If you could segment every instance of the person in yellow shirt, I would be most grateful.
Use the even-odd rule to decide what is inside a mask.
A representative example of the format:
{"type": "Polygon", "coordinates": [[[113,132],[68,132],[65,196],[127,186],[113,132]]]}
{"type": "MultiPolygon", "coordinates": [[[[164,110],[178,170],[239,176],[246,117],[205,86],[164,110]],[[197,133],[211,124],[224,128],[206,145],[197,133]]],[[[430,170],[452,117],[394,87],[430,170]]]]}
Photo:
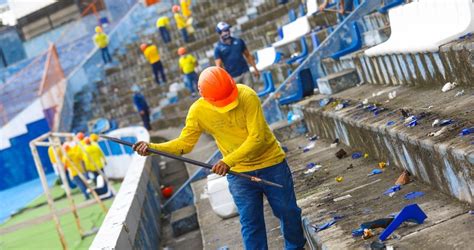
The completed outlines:
{"type": "Polygon", "coordinates": [[[96,182],[96,180],[99,175],[99,171],[102,171],[106,163],[106,159],[105,156],[99,146],[92,144],[90,139],[86,137],[84,140],[84,150],[82,153],[82,158],[84,161],[86,171],[87,171],[93,174],[94,178],[94,182],[96,182]]]}
{"type": "Polygon", "coordinates": [[[171,37],[169,31],[169,18],[166,16],[162,16],[157,19],[156,25],[165,44],[169,43],[171,41],[171,37]]]}
{"type": "Polygon", "coordinates": [[[186,48],[182,47],[180,47],[177,52],[180,57],[179,60],[179,66],[182,72],[183,73],[185,86],[189,89],[192,94],[193,98],[196,94],[198,80],[198,76],[196,72],[195,73],[195,69],[198,64],[198,62],[196,58],[192,55],[187,53],[186,48]]]}
{"type": "Polygon", "coordinates": [[[151,64],[153,73],[157,84],[160,85],[160,81],[158,77],[159,73],[164,83],[166,83],[166,77],[165,75],[163,66],[160,60],[160,57],[158,49],[155,45],[148,45],[144,43],[143,42],[140,47],[147,61],[151,64]]]}
{"type": "Polygon", "coordinates": [[[182,36],[185,43],[187,43],[189,42],[189,38],[186,27],[187,26],[186,19],[180,12],[180,6],[176,5],[175,4],[172,8],[172,12],[174,13],[174,17],[176,24],[177,28],[180,32],[182,36]]]}
{"type": "Polygon", "coordinates": [[[95,29],[96,34],[94,35],[93,40],[97,48],[98,47],[101,51],[101,52],[104,64],[106,64],[112,62],[112,59],[108,50],[108,46],[109,40],[107,35],[105,34],[100,26],[96,26],[95,29]]]}
{"type": "Polygon", "coordinates": [[[80,151],[74,148],[78,147],[77,145],[72,147],[68,144],[64,144],[63,148],[66,153],[67,154],[62,156],[62,162],[64,166],[66,171],[68,171],[71,179],[79,188],[87,201],[90,197],[87,191],[87,188],[85,184],[79,176],[78,177],[79,173],[84,174],[84,170],[82,166],[82,155],[80,151]]]}
{"type": "Polygon", "coordinates": [[[242,84],[237,84],[225,69],[215,66],[205,69],[200,75],[198,83],[199,91],[202,97],[193,103],[188,112],[184,128],[178,138],[164,143],[149,143],[141,141],[134,144],[133,149],[139,154],[145,156],[150,154],[146,151],[150,148],[178,155],[187,154],[192,150],[203,132],[209,134],[214,138],[223,158],[211,168],[213,172],[220,175],[225,175],[230,169],[234,171],[248,174],[280,184],[283,188],[263,185],[234,175],[227,175],[230,191],[237,206],[240,215],[241,231],[245,249],[268,249],[263,209],[263,196],[265,195],[276,217],[280,218],[280,223],[285,243],[285,249],[303,249],[306,242],[303,232],[301,221],[301,210],[297,205],[291,173],[285,158],[285,154],[265,120],[260,101],[255,91],[249,87],[242,84]]]}
{"type": "Polygon", "coordinates": [[[192,13],[191,8],[191,0],[180,0],[180,4],[183,16],[187,19],[191,17],[192,13]]]}
{"type": "Polygon", "coordinates": [[[49,159],[53,167],[53,169],[56,175],[59,175],[58,167],[60,166],[58,165],[56,157],[57,156],[60,161],[62,158],[62,154],[60,149],[58,148],[55,150],[53,146],[49,146],[48,149],[48,153],[49,159]],[[56,151],[56,155],[54,153],[54,151],[56,151]]]}

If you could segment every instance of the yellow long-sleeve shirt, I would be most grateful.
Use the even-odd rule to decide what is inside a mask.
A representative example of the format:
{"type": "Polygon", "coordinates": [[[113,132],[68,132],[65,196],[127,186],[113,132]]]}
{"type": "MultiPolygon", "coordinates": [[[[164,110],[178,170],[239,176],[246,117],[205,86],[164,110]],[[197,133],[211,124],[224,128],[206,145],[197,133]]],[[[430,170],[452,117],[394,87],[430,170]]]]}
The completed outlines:
{"type": "Polygon", "coordinates": [[[151,45],[147,47],[144,52],[144,55],[148,62],[151,64],[158,62],[160,60],[160,56],[158,50],[158,49],[155,45],[151,45]]]}
{"type": "Polygon", "coordinates": [[[169,18],[165,16],[161,16],[163,17],[158,18],[156,24],[156,25],[158,28],[161,27],[167,27],[168,29],[169,25],[169,18]]]}
{"type": "Polygon", "coordinates": [[[229,165],[233,171],[240,172],[244,172],[256,170],[272,166],[284,161],[285,155],[265,120],[259,99],[256,93],[250,88],[241,84],[237,84],[239,103],[237,107],[226,113],[218,113],[213,106],[200,97],[190,108],[186,120],[186,124],[178,138],[164,143],[157,144],[151,143],[150,147],[154,149],[178,155],[189,153],[197,142],[202,132],[208,133],[215,138],[218,147],[224,157],[222,161],[229,165]]]}
{"type": "Polygon", "coordinates": [[[98,146],[94,144],[89,144],[91,145],[85,145],[84,148],[85,152],[82,152],[82,158],[83,158],[86,170],[91,171],[97,171],[103,169],[105,160],[105,156],[99,146],[98,146]]]}
{"type": "Polygon", "coordinates": [[[82,155],[78,146],[74,146],[66,153],[67,157],[65,156],[62,157],[62,161],[65,167],[65,168],[69,170],[70,177],[72,178],[78,175],[78,172],[83,173],[84,173],[84,170],[82,166],[82,155]]]}
{"type": "Polygon", "coordinates": [[[95,34],[93,38],[94,42],[98,48],[104,48],[108,46],[108,41],[109,43],[108,37],[105,33],[101,32],[95,34]]]}
{"type": "MultiPolygon", "coordinates": [[[[57,162],[54,152],[55,151],[53,147],[51,146],[49,146],[48,149],[48,154],[50,161],[52,164],[56,164],[57,162]]],[[[62,157],[62,155],[61,150],[58,148],[56,148],[56,154],[59,159],[60,161],[62,157]]]]}
{"type": "Polygon", "coordinates": [[[175,12],[174,17],[176,24],[177,28],[180,29],[186,28],[186,18],[182,15],[178,13],[176,13],[175,12]]]}
{"type": "Polygon", "coordinates": [[[190,8],[191,6],[191,1],[189,0],[181,0],[180,2],[181,10],[183,14],[184,17],[189,18],[192,14],[192,12],[190,8]]]}

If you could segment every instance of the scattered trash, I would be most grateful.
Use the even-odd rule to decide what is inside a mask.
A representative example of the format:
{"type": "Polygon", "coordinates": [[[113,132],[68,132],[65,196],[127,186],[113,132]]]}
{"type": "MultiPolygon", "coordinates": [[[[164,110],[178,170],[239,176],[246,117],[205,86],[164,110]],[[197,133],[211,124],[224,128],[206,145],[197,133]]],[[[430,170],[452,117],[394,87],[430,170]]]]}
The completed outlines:
{"type": "Polygon", "coordinates": [[[391,187],[382,194],[387,195],[391,197],[396,193],[394,192],[396,192],[400,190],[401,190],[401,185],[399,184],[396,185],[391,187]]]}
{"type": "Polygon", "coordinates": [[[440,120],[439,119],[435,119],[432,124],[432,127],[434,127],[438,125],[439,125],[440,120]]]}
{"type": "Polygon", "coordinates": [[[410,116],[408,111],[405,109],[400,109],[401,113],[403,117],[408,118],[410,116]]]}
{"type": "Polygon", "coordinates": [[[405,195],[405,199],[410,200],[423,196],[424,196],[424,192],[420,192],[416,191],[417,192],[411,192],[405,195]]]}
{"type": "Polygon", "coordinates": [[[474,127],[470,127],[472,128],[466,128],[461,131],[460,135],[463,136],[468,135],[474,133],[474,127]]]}
{"type": "Polygon", "coordinates": [[[313,136],[308,136],[308,140],[310,141],[314,141],[319,139],[319,136],[315,135],[313,136]]]}
{"type": "Polygon", "coordinates": [[[359,237],[363,235],[364,233],[364,229],[360,228],[356,229],[352,231],[352,236],[355,237],[359,237]]]}
{"type": "Polygon", "coordinates": [[[331,148],[333,148],[337,147],[338,143],[339,145],[339,140],[337,137],[330,145],[331,148]]]}
{"type": "Polygon", "coordinates": [[[303,148],[303,152],[307,152],[311,149],[314,148],[316,143],[313,141],[314,142],[310,142],[307,146],[303,148]]]}
{"type": "Polygon", "coordinates": [[[363,234],[362,238],[364,239],[368,239],[374,236],[374,234],[372,230],[370,229],[364,229],[363,232],[363,234]]]}
{"type": "Polygon", "coordinates": [[[391,126],[395,124],[397,122],[393,121],[388,121],[390,122],[387,122],[386,126],[391,126]]]}
{"type": "Polygon", "coordinates": [[[338,220],[342,219],[342,216],[334,216],[332,220],[320,226],[318,226],[312,225],[312,226],[316,233],[317,232],[324,230],[335,224],[338,220]]]}
{"type": "Polygon", "coordinates": [[[217,248],[217,250],[227,250],[231,249],[227,246],[224,246],[217,248]]]}
{"type": "Polygon", "coordinates": [[[339,176],[335,178],[336,182],[342,182],[343,181],[343,177],[339,176]]]}
{"type": "Polygon", "coordinates": [[[366,153],[362,156],[366,159],[370,156],[368,155],[370,154],[366,153]]]}
{"type": "Polygon", "coordinates": [[[453,120],[451,119],[445,119],[441,121],[440,120],[439,126],[445,126],[449,125],[453,123],[453,120]]]}
{"type": "Polygon", "coordinates": [[[473,215],[474,215],[474,210],[470,210],[468,213],[468,214],[473,215]]]}
{"type": "Polygon", "coordinates": [[[323,166],[319,165],[317,165],[305,171],[304,172],[305,175],[314,173],[314,172],[318,170],[323,166]]]}
{"type": "Polygon", "coordinates": [[[383,169],[383,167],[384,169],[386,165],[387,167],[387,163],[385,162],[379,162],[378,164],[379,168],[383,169]]]}
{"type": "Polygon", "coordinates": [[[379,169],[373,169],[371,173],[367,175],[370,176],[371,176],[383,173],[383,171],[379,169]]]}
{"type": "Polygon", "coordinates": [[[381,234],[379,237],[380,240],[383,241],[387,239],[403,222],[408,220],[413,221],[419,224],[422,224],[427,217],[426,215],[420,207],[416,204],[412,204],[404,207],[397,215],[394,219],[388,226],[381,234]]]}
{"type": "Polygon", "coordinates": [[[360,152],[356,152],[352,154],[352,159],[357,159],[362,157],[362,153],[360,152]]]}
{"type": "Polygon", "coordinates": [[[344,107],[344,105],[342,104],[338,104],[335,108],[336,111],[342,110],[344,107]]]}
{"type": "Polygon", "coordinates": [[[393,218],[381,218],[383,219],[378,219],[373,221],[365,222],[360,225],[360,228],[365,229],[370,229],[383,228],[387,228],[389,225],[395,219],[393,218]]]}
{"type": "Polygon", "coordinates": [[[388,94],[388,98],[391,100],[395,98],[396,98],[397,92],[395,91],[393,91],[388,94]]]}
{"type": "Polygon", "coordinates": [[[418,125],[418,120],[416,116],[409,116],[409,117],[405,119],[405,125],[408,127],[413,127],[417,125],[418,125]]]}
{"type": "Polygon", "coordinates": [[[447,127],[443,127],[443,128],[435,132],[432,132],[428,133],[428,136],[431,136],[436,137],[440,135],[446,131],[447,129],[447,127]]]}
{"type": "Polygon", "coordinates": [[[459,91],[455,94],[455,97],[463,96],[464,94],[464,88],[463,90],[459,91]]]}
{"type": "Polygon", "coordinates": [[[409,175],[410,177],[410,173],[406,170],[404,170],[400,176],[398,178],[395,183],[397,185],[405,185],[409,183],[410,182],[409,175]]]}
{"type": "Polygon", "coordinates": [[[364,99],[362,103],[363,105],[367,105],[368,103],[368,99],[364,99]]]}
{"type": "Polygon", "coordinates": [[[457,85],[457,83],[455,82],[452,83],[448,82],[442,87],[442,92],[446,92],[451,90],[455,88],[457,85]]]}
{"type": "Polygon", "coordinates": [[[352,197],[349,193],[348,195],[343,196],[333,199],[334,202],[337,202],[343,200],[348,199],[352,197]]]}
{"type": "Polygon", "coordinates": [[[348,169],[353,169],[354,168],[353,164],[351,164],[345,169],[350,170],[348,169]]]}
{"type": "Polygon", "coordinates": [[[383,242],[377,241],[373,241],[370,245],[370,249],[373,250],[385,250],[386,248],[385,244],[383,242]]]}
{"type": "Polygon", "coordinates": [[[335,156],[339,159],[341,159],[345,157],[346,155],[347,157],[347,152],[342,149],[339,150],[339,151],[335,153],[335,156]]]}
{"type": "Polygon", "coordinates": [[[323,99],[319,101],[320,107],[324,107],[328,104],[334,100],[331,98],[326,98],[324,99],[323,99]]]}

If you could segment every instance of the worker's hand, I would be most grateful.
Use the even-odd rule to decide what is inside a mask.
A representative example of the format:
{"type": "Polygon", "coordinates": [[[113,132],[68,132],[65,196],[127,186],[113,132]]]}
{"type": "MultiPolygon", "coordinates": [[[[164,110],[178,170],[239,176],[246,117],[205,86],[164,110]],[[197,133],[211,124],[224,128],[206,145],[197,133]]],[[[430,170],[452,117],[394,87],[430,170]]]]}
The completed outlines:
{"type": "Polygon", "coordinates": [[[212,172],[222,176],[225,176],[230,169],[230,168],[227,164],[222,161],[217,162],[212,168],[212,172]]]}
{"type": "Polygon", "coordinates": [[[140,115],[144,115],[146,113],[143,111],[144,110],[140,111],[139,112],[140,115]]]}
{"type": "Polygon", "coordinates": [[[147,156],[151,154],[148,152],[147,151],[149,147],[149,145],[148,143],[143,141],[138,141],[140,142],[135,143],[132,148],[135,151],[140,155],[143,156],[147,156]]]}
{"type": "Polygon", "coordinates": [[[257,68],[253,68],[256,70],[253,72],[254,76],[258,79],[254,79],[257,80],[260,78],[260,73],[257,68]]]}

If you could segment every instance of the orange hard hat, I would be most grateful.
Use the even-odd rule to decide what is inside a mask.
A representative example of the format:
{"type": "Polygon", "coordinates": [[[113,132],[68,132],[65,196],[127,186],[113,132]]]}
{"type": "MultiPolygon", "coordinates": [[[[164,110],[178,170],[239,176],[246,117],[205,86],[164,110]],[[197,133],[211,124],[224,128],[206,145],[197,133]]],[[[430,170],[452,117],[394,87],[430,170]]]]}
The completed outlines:
{"type": "Polygon", "coordinates": [[[102,27],[98,26],[95,27],[95,32],[98,33],[102,32],[102,30],[103,32],[102,27]]]}
{"type": "Polygon", "coordinates": [[[63,147],[63,148],[67,153],[70,149],[70,146],[68,144],[64,144],[63,147]]]}
{"type": "Polygon", "coordinates": [[[148,46],[148,45],[144,43],[143,42],[140,46],[140,48],[143,52],[148,46]]]}
{"type": "Polygon", "coordinates": [[[83,140],[85,136],[83,132],[79,132],[76,134],[76,138],[79,140],[83,140]]]}
{"type": "Polygon", "coordinates": [[[199,91],[204,100],[205,100],[216,108],[216,111],[223,113],[227,112],[235,108],[238,104],[238,90],[236,84],[234,80],[226,70],[220,67],[212,66],[207,68],[201,73],[199,78],[198,85],[199,91]]]}
{"type": "Polygon", "coordinates": [[[182,56],[183,55],[187,53],[186,48],[182,47],[180,47],[177,51],[178,55],[182,56]]]}
{"type": "Polygon", "coordinates": [[[98,141],[99,137],[97,134],[93,133],[91,134],[90,135],[90,140],[96,142],[98,141]]]}
{"type": "Polygon", "coordinates": [[[180,6],[176,5],[173,5],[172,8],[172,12],[175,13],[180,11],[180,6]]]}
{"type": "Polygon", "coordinates": [[[89,137],[85,137],[84,139],[84,143],[87,145],[90,145],[91,143],[91,141],[89,137]]]}

